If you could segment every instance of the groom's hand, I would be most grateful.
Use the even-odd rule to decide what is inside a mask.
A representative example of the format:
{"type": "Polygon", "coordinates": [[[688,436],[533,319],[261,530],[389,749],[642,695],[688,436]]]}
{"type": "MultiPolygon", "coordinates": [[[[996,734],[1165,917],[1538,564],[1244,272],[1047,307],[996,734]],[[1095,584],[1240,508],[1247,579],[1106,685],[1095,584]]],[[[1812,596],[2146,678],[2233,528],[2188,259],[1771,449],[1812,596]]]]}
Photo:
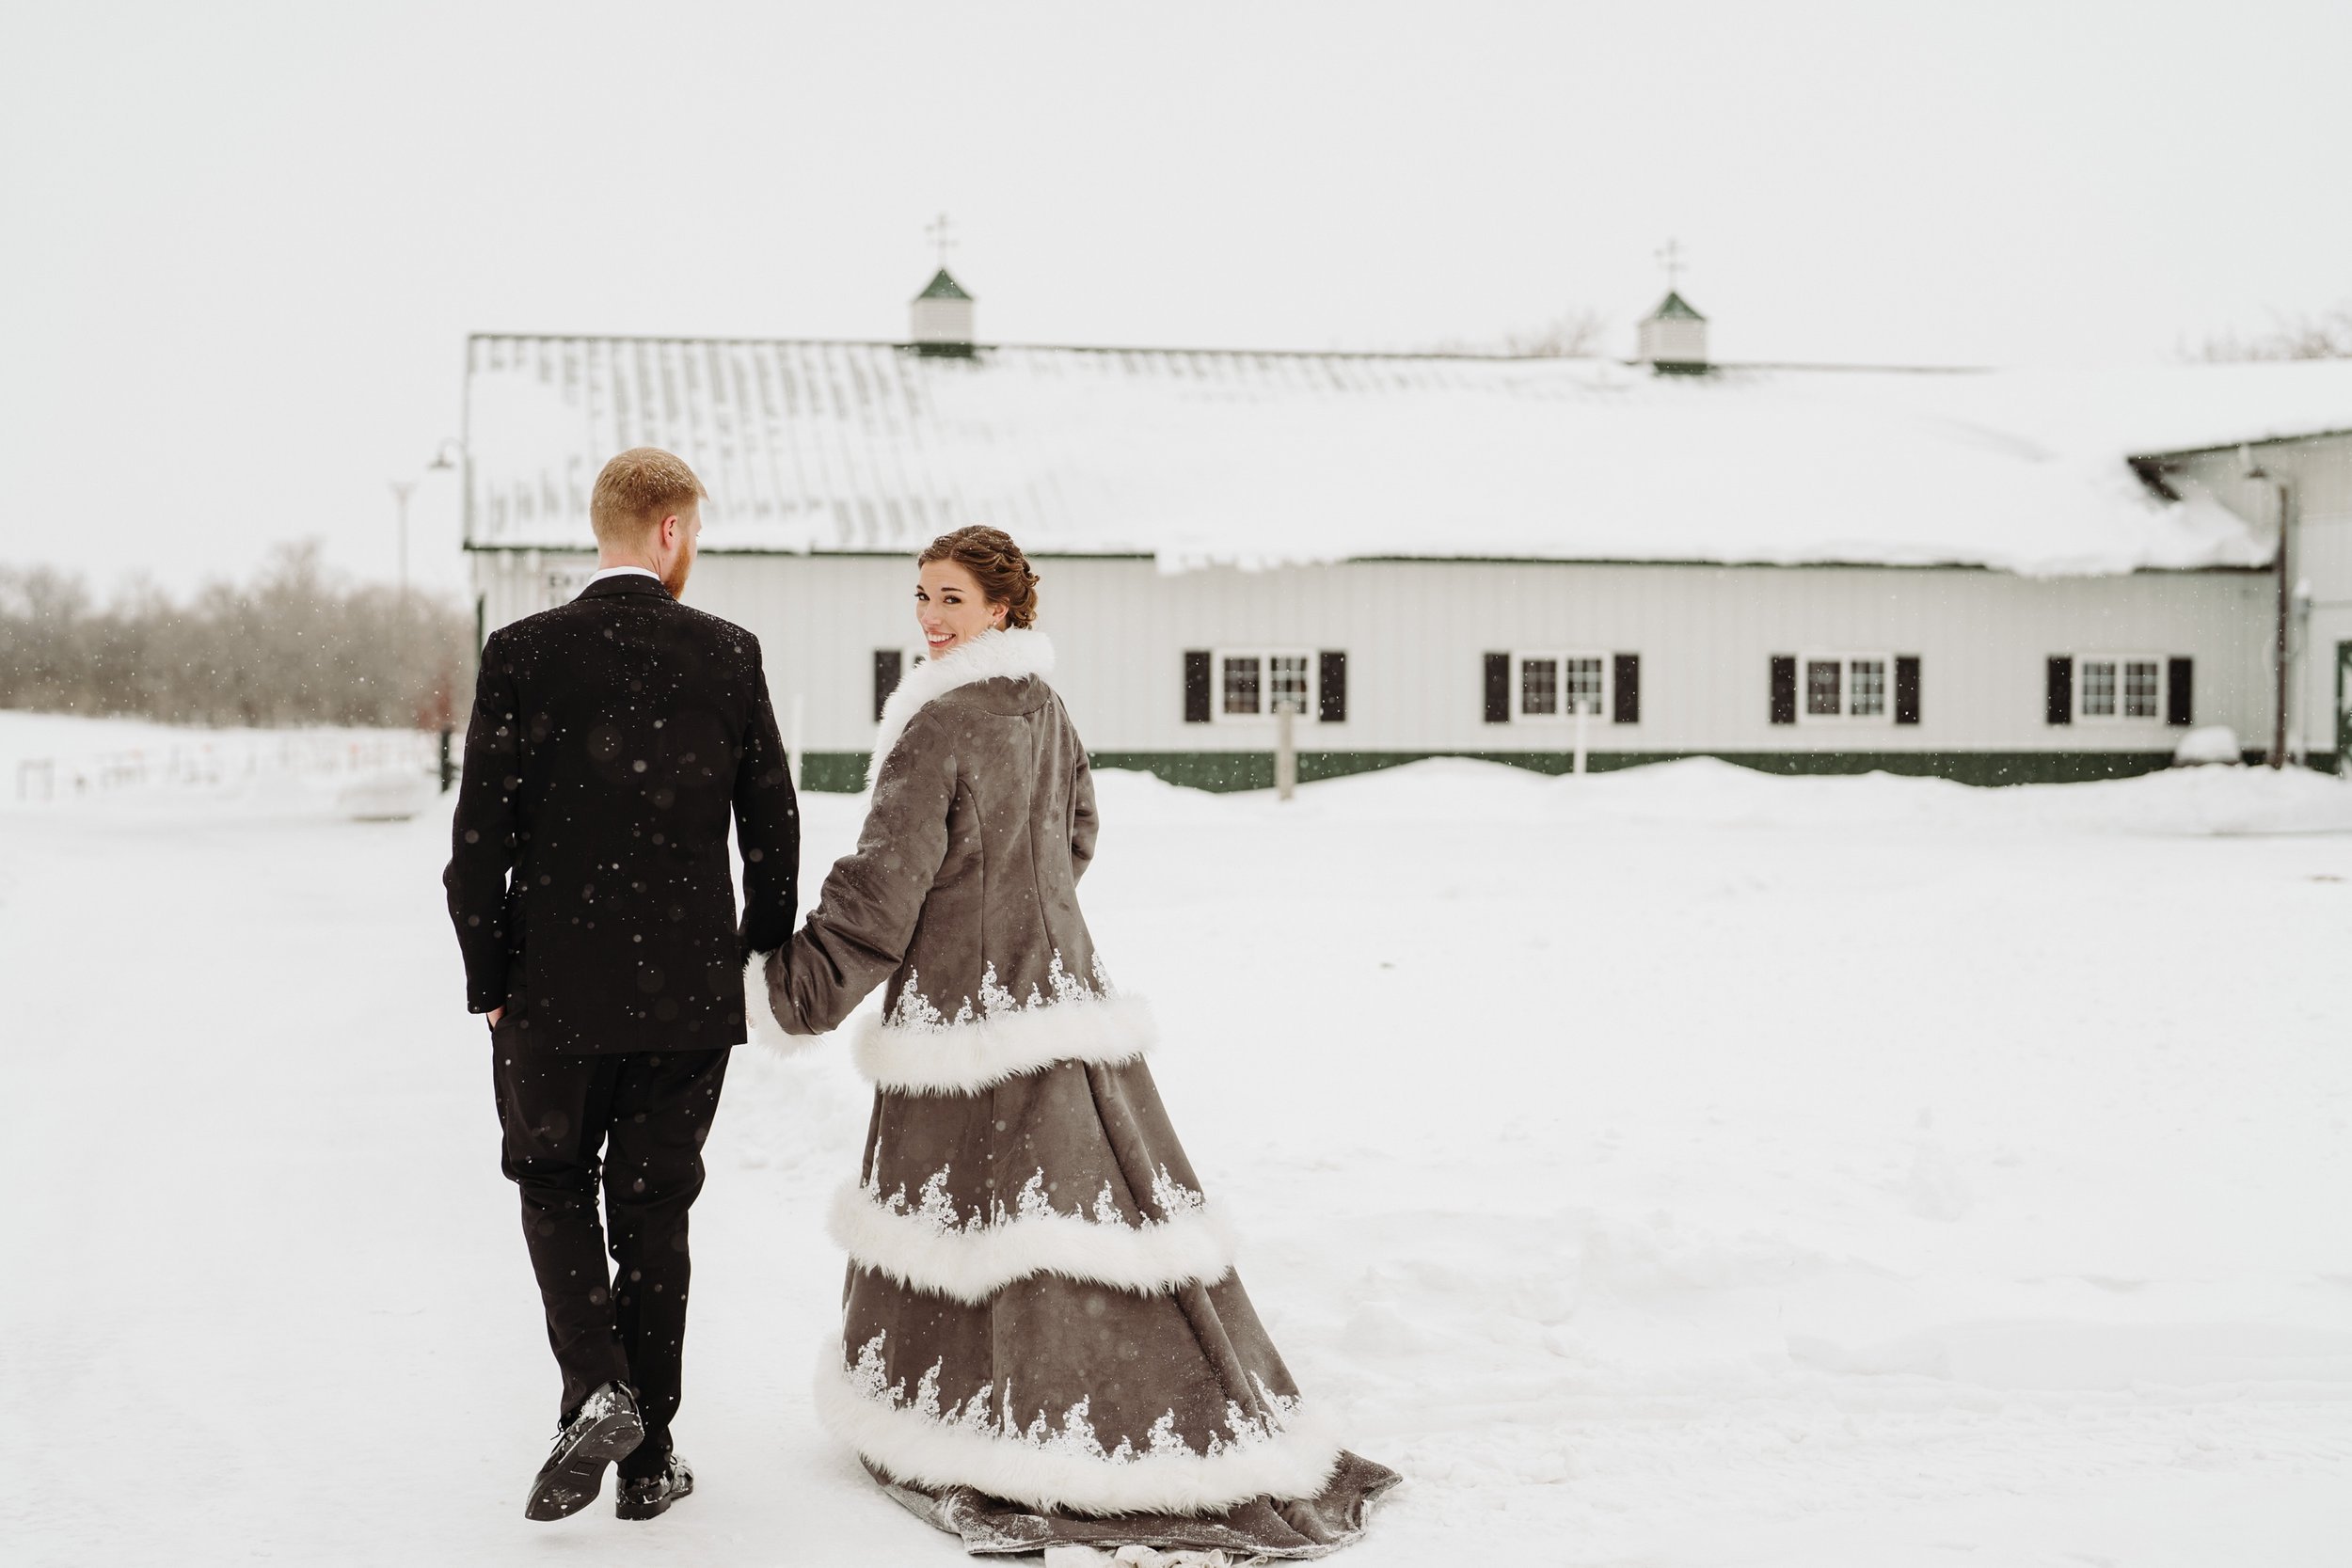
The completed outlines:
{"type": "Polygon", "coordinates": [[[492,1009],[485,1015],[490,1027],[495,1029],[501,1018],[504,1010],[502,1006],[492,1009]]]}

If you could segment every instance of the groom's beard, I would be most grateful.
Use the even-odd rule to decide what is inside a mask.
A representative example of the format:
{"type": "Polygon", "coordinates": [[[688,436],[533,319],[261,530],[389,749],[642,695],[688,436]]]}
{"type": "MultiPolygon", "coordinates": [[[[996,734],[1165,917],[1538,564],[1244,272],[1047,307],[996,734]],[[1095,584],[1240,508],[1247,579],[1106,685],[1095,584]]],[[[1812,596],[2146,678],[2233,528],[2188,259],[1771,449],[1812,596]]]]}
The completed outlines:
{"type": "Polygon", "coordinates": [[[694,562],[695,550],[691,546],[682,551],[666,573],[662,574],[660,581],[673,597],[681,598],[694,562]]]}

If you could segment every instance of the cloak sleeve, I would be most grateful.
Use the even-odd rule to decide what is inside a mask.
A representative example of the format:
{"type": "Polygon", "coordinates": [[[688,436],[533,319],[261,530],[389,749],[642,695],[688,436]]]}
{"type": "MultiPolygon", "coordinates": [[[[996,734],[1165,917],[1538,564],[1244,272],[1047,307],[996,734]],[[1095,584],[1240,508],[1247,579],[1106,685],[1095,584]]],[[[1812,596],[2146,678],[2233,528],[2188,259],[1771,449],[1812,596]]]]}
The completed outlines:
{"type": "Polygon", "coordinates": [[[787,1032],[798,1035],[822,1034],[836,1028],[868,992],[887,979],[902,961],[947,848],[948,818],[957,783],[957,765],[942,726],[918,711],[878,770],[874,797],[855,850],[836,863],[824,882],[818,904],[787,947],[769,959],[765,971],[774,1015],[787,1032]]]}
{"type": "Polygon", "coordinates": [[[1099,829],[1099,823],[1089,759],[1084,750],[1079,748],[1072,784],[1071,852],[1073,882],[1082,878],[1093,856],[1099,829]]]}

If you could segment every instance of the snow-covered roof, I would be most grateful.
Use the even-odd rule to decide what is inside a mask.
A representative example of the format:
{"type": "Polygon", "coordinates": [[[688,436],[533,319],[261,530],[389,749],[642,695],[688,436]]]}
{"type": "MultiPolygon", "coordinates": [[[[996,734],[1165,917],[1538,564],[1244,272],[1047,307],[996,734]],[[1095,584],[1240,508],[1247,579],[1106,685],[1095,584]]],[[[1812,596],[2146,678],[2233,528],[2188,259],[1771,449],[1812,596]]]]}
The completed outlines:
{"type": "Polygon", "coordinates": [[[2176,501],[2150,493],[2126,460],[2137,455],[2352,427],[2352,364],[2195,366],[2118,372],[1923,372],[1726,368],[1705,377],[1661,377],[1611,361],[1387,355],[986,346],[966,359],[866,342],[479,335],[468,346],[469,543],[477,546],[585,546],[588,492],[604,459],[631,445],[660,445],[689,459],[710,489],[703,547],[709,551],[911,550],[950,527],[989,522],[1040,553],[1147,554],[1172,567],[1387,557],[1979,565],[2049,576],[2263,562],[2269,547],[2245,522],[2199,493],[2176,501]]]}

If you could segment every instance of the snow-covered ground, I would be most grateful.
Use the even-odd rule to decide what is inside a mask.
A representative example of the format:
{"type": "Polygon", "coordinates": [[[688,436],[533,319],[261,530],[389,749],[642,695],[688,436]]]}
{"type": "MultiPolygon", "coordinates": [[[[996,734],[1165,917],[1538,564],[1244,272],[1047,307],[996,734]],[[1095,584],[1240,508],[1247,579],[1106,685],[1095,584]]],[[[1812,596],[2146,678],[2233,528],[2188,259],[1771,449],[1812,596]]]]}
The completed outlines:
{"type": "MultiPolygon", "coordinates": [[[[1698,762],[1572,780],[1443,762],[1307,787],[1291,806],[1107,774],[1088,911],[1115,975],[1157,1004],[1167,1039],[1155,1069],[1197,1166],[1245,1226],[1244,1276],[1301,1382],[1407,1480],[1346,1563],[2213,1568],[2342,1564],[2352,1533],[2352,786],[2233,769],[1992,793],[1913,779],[1777,779],[1698,762]]],[[[815,1427],[804,1389],[841,1286],[821,1211],[853,1160],[866,1099],[838,1046],[793,1063],[739,1053],[695,1223],[696,1304],[680,1440],[703,1490],[656,1525],[521,1519],[556,1392],[509,1189],[499,1175],[485,1037],[467,1016],[437,885],[446,821],[348,822],[325,780],[298,788],[122,791],[0,810],[0,959],[9,976],[0,1320],[0,1536],[9,1563],[939,1564],[959,1551],[884,1500],[815,1427]]],[[[808,799],[810,879],[853,836],[854,800],[808,799]]],[[[32,752],[23,717],[0,714],[0,758],[32,752]]]]}
{"type": "Polygon", "coordinates": [[[227,798],[247,804],[300,804],[311,800],[328,782],[356,807],[397,794],[408,808],[419,803],[410,784],[437,767],[437,737],[415,731],[318,726],[296,729],[212,728],[167,724],[133,718],[98,718],[0,710],[0,810],[103,797],[227,798]]]}

